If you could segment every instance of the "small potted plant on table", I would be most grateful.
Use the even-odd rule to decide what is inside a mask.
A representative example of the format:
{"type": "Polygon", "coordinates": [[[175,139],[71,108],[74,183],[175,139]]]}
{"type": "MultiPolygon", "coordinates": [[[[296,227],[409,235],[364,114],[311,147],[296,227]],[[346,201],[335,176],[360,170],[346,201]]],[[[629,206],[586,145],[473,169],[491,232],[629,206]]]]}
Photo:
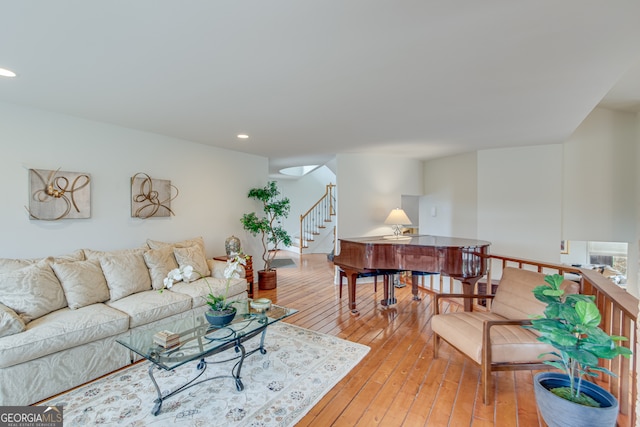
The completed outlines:
{"type": "Polygon", "coordinates": [[[615,426],[618,414],[618,401],[611,393],[594,383],[585,380],[585,376],[596,377],[601,373],[614,376],[614,373],[599,365],[599,359],[612,359],[621,355],[629,358],[631,350],[616,343],[627,338],[619,336],[610,336],[600,328],[601,316],[592,296],[577,294],[565,294],[560,285],[564,279],[560,274],[547,275],[545,279],[546,284],[536,287],[533,292],[536,298],[547,305],[543,317],[533,318],[531,326],[524,326],[535,330],[540,334],[539,341],[552,345],[557,351],[541,354],[540,358],[550,354],[554,359],[543,362],[558,369],[564,373],[547,372],[536,374],[534,381],[534,391],[539,410],[546,423],[551,427],[558,426],[615,426]]]}
{"type": "Polygon", "coordinates": [[[254,236],[261,235],[261,240],[263,248],[262,258],[264,262],[264,269],[258,271],[258,277],[259,289],[274,289],[277,285],[277,279],[276,270],[271,267],[271,263],[273,260],[280,244],[287,246],[291,246],[291,238],[287,231],[282,227],[281,220],[288,216],[290,208],[290,202],[288,198],[278,198],[280,192],[275,181],[271,181],[264,188],[253,188],[249,190],[248,197],[261,202],[263,206],[264,216],[260,217],[254,212],[244,214],[241,220],[244,229],[254,236]]]}
{"type": "Polygon", "coordinates": [[[226,280],[225,292],[222,294],[215,294],[205,276],[195,270],[189,265],[170,271],[164,281],[164,287],[168,289],[172,287],[174,283],[181,280],[187,282],[201,278],[206,282],[210,292],[205,298],[206,302],[210,309],[205,312],[205,317],[211,325],[218,326],[223,326],[231,322],[237,313],[237,309],[232,305],[238,301],[227,301],[229,289],[231,279],[240,278],[241,273],[243,272],[242,268],[246,263],[246,257],[237,255],[232,258],[228,259],[224,272],[224,277],[226,280]]]}

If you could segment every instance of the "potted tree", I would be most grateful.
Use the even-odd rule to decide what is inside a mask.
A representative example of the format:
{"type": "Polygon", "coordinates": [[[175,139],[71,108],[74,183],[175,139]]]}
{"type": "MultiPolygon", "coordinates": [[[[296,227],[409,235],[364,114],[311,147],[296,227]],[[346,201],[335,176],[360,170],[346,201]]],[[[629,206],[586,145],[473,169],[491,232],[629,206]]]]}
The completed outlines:
{"type": "Polygon", "coordinates": [[[585,377],[596,377],[600,372],[611,376],[616,374],[599,365],[599,359],[612,359],[620,355],[627,357],[631,356],[631,350],[617,343],[627,338],[619,336],[610,336],[600,328],[601,316],[592,296],[577,294],[565,294],[560,286],[564,279],[561,275],[555,274],[544,277],[546,284],[536,287],[533,292],[536,298],[547,305],[543,316],[532,319],[532,325],[526,327],[536,330],[540,335],[538,340],[553,346],[557,351],[541,354],[540,358],[550,354],[554,358],[543,362],[558,369],[563,373],[550,372],[538,373],[534,379],[534,388],[536,400],[542,417],[549,426],[616,426],[618,412],[618,401],[611,393],[594,383],[586,380],[585,377]]]}
{"type": "Polygon", "coordinates": [[[289,198],[279,198],[280,192],[275,181],[270,181],[265,187],[249,189],[248,197],[262,203],[264,216],[259,216],[254,212],[244,214],[241,220],[244,229],[254,236],[260,235],[263,248],[262,258],[264,262],[264,269],[258,271],[258,277],[259,289],[274,289],[277,285],[277,279],[276,270],[271,265],[280,244],[287,246],[291,245],[291,237],[282,226],[281,220],[289,215],[290,203],[289,198]]]}

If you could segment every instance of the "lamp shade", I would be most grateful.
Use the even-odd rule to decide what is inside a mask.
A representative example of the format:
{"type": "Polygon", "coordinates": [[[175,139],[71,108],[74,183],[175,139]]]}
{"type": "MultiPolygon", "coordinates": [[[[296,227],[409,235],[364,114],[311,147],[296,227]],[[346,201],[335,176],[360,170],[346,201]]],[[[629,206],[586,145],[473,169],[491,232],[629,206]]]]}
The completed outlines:
{"type": "Polygon", "coordinates": [[[386,219],[384,223],[391,225],[411,225],[412,223],[408,216],[406,214],[403,209],[397,208],[392,210],[386,219]]]}

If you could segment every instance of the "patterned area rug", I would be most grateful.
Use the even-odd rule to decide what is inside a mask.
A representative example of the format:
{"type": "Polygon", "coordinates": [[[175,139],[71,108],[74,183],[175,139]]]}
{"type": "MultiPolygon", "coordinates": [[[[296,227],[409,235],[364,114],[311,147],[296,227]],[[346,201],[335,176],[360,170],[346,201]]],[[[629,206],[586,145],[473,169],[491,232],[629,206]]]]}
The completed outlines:
{"type": "MultiPolygon", "coordinates": [[[[298,421],[369,352],[369,347],[280,322],[269,327],[265,341],[266,354],[254,353],[245,360],[241,373],[244,390],[238,392],[232,378],[213,379],[190,388],[166,400],[159,415],[150,414],[157,395],[148,374],[148,362],[141,363],[42,403],[42,405],[64,405],[64,426],[107,425],[136,426],[291,426],[298,421]]],[[[193,378],[197,362],[192,362],[173,371],[156,370],[154,374],[162,391],[171,390],[193,378]]],[[[202,378],[229,375],[235,361],[218,364],[209,364],[202,378]]],[[[249,350],[259,345],[259,336],[245,342],[245,348],[249,350]]],[[[206,360],[225,360],[234,350],[229,350],[206,360]]]]}

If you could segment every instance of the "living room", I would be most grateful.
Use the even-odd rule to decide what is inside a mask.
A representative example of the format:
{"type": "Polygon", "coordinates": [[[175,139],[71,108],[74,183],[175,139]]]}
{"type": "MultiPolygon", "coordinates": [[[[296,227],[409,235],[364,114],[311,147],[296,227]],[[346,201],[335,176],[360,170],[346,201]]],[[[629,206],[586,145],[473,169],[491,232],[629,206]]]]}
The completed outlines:
{"type": "MultiPolygon", "coordinates": [[[[491,253],[551,262],[561,261],[559,242],[564,240],[628,242],[628,293],[640,295],[640,173],[640,115],[637,109],[624,109],[600,102],[639,58],[631,58],[638,35],[621,13],[605,21],[609,30],[591,61],[613,65],[561,80],[572,89],[566,92],[556,80],[545,89],[537,86],[508,110],[524,110],[530,121],[511,129],[513,117],[498,114],[485,124],[486,112],[502,102],[489,99],[483,104],[476,93],[466,106],[462,95],[451,106],[434,97],[438,109],[460,109],[441,121],[453,128],[468,128],[479,133],[477,149],[458,149],[452,136],[445,155],[422,156],[413,146],[405,150],[403,143],[417,137],[408,132],[397,141],[387,133],[388,152],[377,151],[379,128],[362,131],[372,144],[357,151],[339,148],[342,140],[331,141],[338,189],[337,238],[389,233],[383,221],[390,210],[398,206],[403,195],[420,196],[420,233],[483,239],[492,242],[491,253]],[[566,97],[568,105],[560,127],[555,121],[554,111],[527,110],[537,91],[545,91],[549,110],[566,97]],[[620,41],[619,52],[608,54],[614,41],[620,41]],[[540,129],[548,127],[554,130],[541,136],[540,129]],[[480,139],[495,137],[495,143],[480,139]],[[618,23],[620,34],[613,36],[618,23]]],[[[0,79],[0,133],[3,149],[0,178],[5,185],[0,220],[3,242],[0,249],[1,258],[35,258],[69,253],[82,248],[105,251],[139,247],[148,240],[177,241],[202,235],[209,258],[223,253],[226,237],[239,236],[247,253],[257,256],[261,252],[260,243],[244,231],[239,220],[243,213],[256,210],[256,204],[247,197],[247,190],[273,179],[273,158],[286,158],[300,142],[299,135],[286,139],[269,154],[251,144],[259,145],[261,136],[252,133],[247,141],[236,140],[235,131],[211,139],[212,145],[156,125],[113,120],[92,116],[57,108],[55,93],[36,102],[14,97],[30,84],[30,70],[17,68],[18,79],[0,79]],[[29,169],[58,170],[88,173],[91,179],[91,214],[89,219],[42,221],[29,219],[29,169]],[[179,191],[170,206],[175,215],[145,220],[131,217],[131,177],[138,173],[170,181],[179,191]]],[[[412,117],[406,108],[395,114],[393,105],[401,104],[389,91],[366,100],[382,99],[386,105],[367,118],[370,123],[389,121],[402,123],[412,117]]],[[[177,96],[168,111],[186,109],[185,98],[217,97],[200,87],[181,96],[183,76],[166,79],[167,93],[177,96]]],[[[251,102],[263,108],[251,117],[264,128],[288,126],[289,119],[274,113],[267,100],[257,97],[251,102]],[[263,122],[283,120],[267,127],[263,122]]],[[[130,98],[113,85],[113,100],[93,95],[85,108],[107,102],[142,109],[140,92],[130,98]]],[[[332,122],[314,110],[307,115],[316,119],[308,132],[327,126],[346,133],[350,116],[345,113],[332,122]]],[[[30,27],[24,22],[7,12],[2,19],[8,40],[21,40],[17,26],[30,27]]],[[[68,78],[59,74],[61,87],[77,83],[80,92],[103,80],[68,78]]],[[[166,98],[150,96],[165,89],[151,88],[146,92],[152,102],[143,108],[154,111],[153,101],[166,107],[166,98]]],[[[216,110],[201,114],[191,109],[189,119],[202,116],[201,124],[214,120],[216,110]]],[[[243,115],[243,103],[230,98],[224,103],[239,116],[243,115]]],[[[291,92],[305,92],[300,86],[316,82],[312,79],[291,82],[291,92]]],[[[439,148],[435,136],[423,135],[422,145],[439,148]]],[[[122,79],[144,87],[144,73],[122,79]]],[[[50,62],[55,50],[49,46],[41,52],[44,63],[50,62]]],[[[224,131],[252,126],[235,120],[224,131]]],[[[506,80],[504,92],[517,92],[519,87],[506,80]]],[[[13,66],[0,49],[0,66],[13,66]]],[[[583,27],[572,21],[585,35],[594,31],[589,25],[583,27]]],[[[75,30],[81,35],[93,20],[88,20],[75,30]]],[[[354,124],[363,115],[351,106],[354,124]]],[[[46,29],[55,33],[56,19],[51,19],[46,29]]],[[[139,51],[133,50],[129,59],[136,63],[139,51]]],[[[489,76],[491,90],[499,91],[493,78],[489,76]]],[[[414,122],[429,122],[423,112],[414,122]]],[[[591,48],[586,43],[577,43],[587,54],[591,48]]],[[[290,161],[306,160],[304,152],[290,161]]],[[[596,22],[597,10],[590,10],[591,19],[596,22]]],[[[46,84],[35,88],[47,95],[46,84]]],[[[133,18],[146,11],[136,9],[133,18]]],[[[212,74],[210,63],[203,69],[212,74]]],[[[182,45],[171,50],[177,55],[182,45]]],[[[110,17],[117,20],[117,8],[110,17]]],[[[169,116],[160,114],[159,123],[169,116]]],[[[562,16],[571,15],[564,7],[562,16]]]]}

